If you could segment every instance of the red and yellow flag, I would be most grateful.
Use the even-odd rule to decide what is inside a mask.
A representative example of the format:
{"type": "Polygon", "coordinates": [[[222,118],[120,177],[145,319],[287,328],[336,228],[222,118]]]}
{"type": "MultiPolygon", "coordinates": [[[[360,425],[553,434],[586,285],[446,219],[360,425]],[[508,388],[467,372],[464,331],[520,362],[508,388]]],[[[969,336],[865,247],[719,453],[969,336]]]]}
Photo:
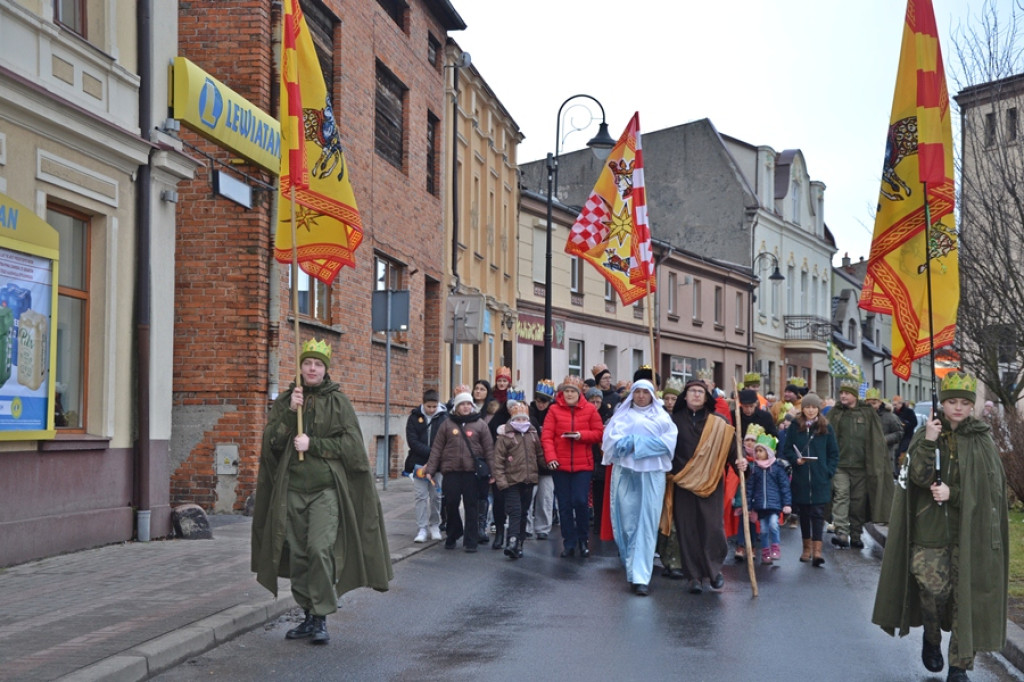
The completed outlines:
{"type": "Polygon", "coordinates": [[[610,154],[596,184],[571,230],[565,248],[567,253],[581,257],[595,267],[612,285],[626,306],[647,295],[649,282],[651,292],[656,290],[651,235],[647,219],[641,138],[639,126],[639,114],[635,113],[610,154]]]}
{"type": "Polygon", "coordinates": [[[953,344],[959,295],[958,241],[954,220],[953,150],[949,99],[935,19],[931,0],[908,0],[900,59],[884,159],[880,194],[870,255],[859,305],[864,309],[893,316],[892,363],[894,374],[908,380],[913,360],[930,354],[930,336],[936,348],[953,344]],[[927,288],[928,266],[931,270],[932,304],[929,310],[927,288]],[[930,218],[927,242],[925,228],[927,214],[930,218]]]}
{"type": "Polygon", "coordinates": [[[284,0],[283,38],[280,95],[282,150],[280,181],[280,196],[274,255],[279,262],[287,263],[292,261],[291,199],[293,186],[295,191],[295,240],[300,268],[311,276],[329,285],[343,266],[355,266],[354,252],[362,240],[362,225],[348,174],[348,169],[334,117],[330,99],[309,30],[297,0],[284,0]]]}

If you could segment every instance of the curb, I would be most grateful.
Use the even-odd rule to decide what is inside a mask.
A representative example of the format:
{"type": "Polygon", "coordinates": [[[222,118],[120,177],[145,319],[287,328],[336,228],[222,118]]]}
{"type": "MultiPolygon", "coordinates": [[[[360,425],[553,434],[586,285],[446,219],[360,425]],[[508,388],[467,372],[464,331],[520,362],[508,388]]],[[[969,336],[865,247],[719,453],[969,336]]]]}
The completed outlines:
{"type": "MultiPolygon", "coordinates": [[[[1006,643],[1000,653],[1004,659],[1019,672],[1024,673],[1024,629],[1008,619],[1007,624],[1006,643]]],[[[866,532],[871,536],[874,541],[884,549],[887,537],[887,528],[877,528],[874,523],[869,523],[864,526],[866,532]]]]}
{"type": "MultiPolygon", "coordinates": [[[[289,594],[255,604],[235,606],[179,629],[148,641],[119,654],[107,658],[59,678],[58,682],[140,682],[169,669],[191,658],[206,652],[281,616],[298,606],[289,594]]],[[[434,540],[425,543],[410,545],[390,554],[392,565],[413,556],[441,542],[434,540]]]]}

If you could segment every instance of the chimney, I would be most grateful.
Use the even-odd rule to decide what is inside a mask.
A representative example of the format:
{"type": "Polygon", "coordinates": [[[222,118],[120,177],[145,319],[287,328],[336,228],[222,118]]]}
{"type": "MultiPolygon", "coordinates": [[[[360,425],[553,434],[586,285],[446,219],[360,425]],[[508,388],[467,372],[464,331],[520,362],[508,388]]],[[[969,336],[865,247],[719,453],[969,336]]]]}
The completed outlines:
{"type": "Polygon", "coordinates": [[[842,258],[842,267],[845,269],[849,269],[851,266],[851,260],[847,251],[842,258]]]}

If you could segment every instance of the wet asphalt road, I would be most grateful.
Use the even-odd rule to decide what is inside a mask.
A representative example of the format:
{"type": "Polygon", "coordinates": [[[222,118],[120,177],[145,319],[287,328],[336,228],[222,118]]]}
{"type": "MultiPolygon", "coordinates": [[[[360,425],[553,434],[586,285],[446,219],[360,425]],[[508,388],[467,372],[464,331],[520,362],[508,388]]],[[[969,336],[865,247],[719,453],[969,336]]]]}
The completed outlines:
{"type": "MultiPolygon", "coordinates": [[[[726,563],[724,590],[696,595],[687,594],[684,583],[661,578],[656,565],[651,597],[636,597],[628,587],[613,543],[597,543],[591,559],[559,559],[560,542],[528,542],[524,559],[512,562],[488,546],[475,554],[444,550],[440,544],[396,565],[396,577],[388,594],[362,590],[343,596],[339,612],[328,619],[332,642],[321,647],[284,639],[284,632],[295,623],[285,618],[239,638],[154,678],[164,682],[202,680],[422,680],[525,681],[579,679],[606,680],[790,680],[900,682],[908,680],[945,680],[945,672],[931,676],[920,663],[920,629],[901,639],[891,638],[869,622],[879,564],[877,549],[835,551],[826,547],[826,566],[819,570],[797,561],[801,543],[797,529],[783,529],[783,559],[771,567],[757,567],[759,598],[752,598],[745,564],[726,563]]],[[[984,682],[1024,679],[988,655],[979,657],[970,679],[984,682]]]]}

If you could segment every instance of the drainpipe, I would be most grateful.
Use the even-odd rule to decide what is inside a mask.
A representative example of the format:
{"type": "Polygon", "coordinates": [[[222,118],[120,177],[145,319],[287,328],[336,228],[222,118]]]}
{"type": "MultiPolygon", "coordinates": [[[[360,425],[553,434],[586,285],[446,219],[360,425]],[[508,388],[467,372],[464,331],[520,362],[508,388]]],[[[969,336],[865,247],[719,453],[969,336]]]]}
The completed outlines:
{"type": "MultiPolygon", "coordinates": [[[[268,404],[277,397],[279,390],[280,330],[281,311],[280,300],[280,273],[274,254],[274,247],[276,240],[279,192],[276,190],[271,193],[271,197],[268,217],[270,238],[267,257],[269,262],[267,271],[269,276],[268,305],[268,319],[267,396],[268,404]]],[[[280,82],[281,49],[280,28],[283,7],[280,2],[272,2],[271,7],[271,51],[273,84],[280,82]]],[[[278,88],[271,86],[270,91],[270,102],[269,113],[278,121],[280,104],[278,88]]]]}
{"type": "MultiPolygon", "coordinates": [[[[134,451],[134,497],[137,510],[149,512],[151,503],[150,494],[151,476],[150,399],[151,257],[151,216],[152,196],[150,160],[139,167],[136,185],[136,219],[137,227],[135,319],[136,325],[136,361],[137,393],[136,397],[137,435],[134,451]]],[[[139,0],[137,7],[137,31],[139,86],[139,123],[141,136],[148,141],[153,127],[152,110],[152,0],[139,0]]],[[[148,521],[138,527],[139,539],[149,538],[148,521]]]]}

